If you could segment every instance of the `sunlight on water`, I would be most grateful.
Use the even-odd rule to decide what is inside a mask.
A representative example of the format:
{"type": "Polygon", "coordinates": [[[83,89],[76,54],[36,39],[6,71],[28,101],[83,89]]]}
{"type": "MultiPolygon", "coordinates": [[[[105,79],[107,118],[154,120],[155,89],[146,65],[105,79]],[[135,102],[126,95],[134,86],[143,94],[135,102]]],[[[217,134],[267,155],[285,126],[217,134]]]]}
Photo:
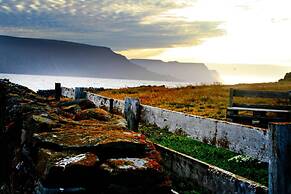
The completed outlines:
{"type": "Polygon", "coordinates": [[[182,82],[175,82],[159,81],[137,80],[113,79],[94,78],[86,77],[78,77],[56,76],[30,75],[15,74],[0,74],[0,79],[6,78],[10,80],[11,82],[23,85],[35,91],[42,89],[53,89],[56,82],[62,83],[62,86],[74,88],[72,87],[92,87],[99,88],[97,87],[110,88],[115,88],[134,87],[144,85],[164,85],[167,87],[178,87],[183,86],[190,85],[190,83],[182,82]]]}

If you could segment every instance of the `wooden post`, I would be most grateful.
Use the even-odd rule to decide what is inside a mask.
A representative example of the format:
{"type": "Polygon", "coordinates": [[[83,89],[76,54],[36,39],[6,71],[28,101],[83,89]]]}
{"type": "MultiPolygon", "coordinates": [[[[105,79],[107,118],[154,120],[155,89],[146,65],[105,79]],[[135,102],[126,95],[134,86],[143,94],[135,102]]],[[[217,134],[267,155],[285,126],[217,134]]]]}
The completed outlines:
{"type": "Polygon", "coordinates": [[[291,123],[270,123],[269,126],[271,153],[269,164],[269,194],[291,194],[291,123]]]}
{"type": "Polygon", "coordinates": [[[125,108],[124,112],[125,118],[127,121],[128,128],[129,130],[138,131],[138,127],[140,119],[141,107],[139,99],[131,98],[126,98],[125,101],[125,108]]]}
{"type": "Polygon", "coordinates": [[[113,105],[114,99],[110,99],[109,102],[110,102],[109,111],[111,113],[113,113],[113,105]]]}
{"type": "Polygon", "coordinates": [[[229,94],[229,99],[228,106],[231,107],[233,106],[233,90],[235,89],[231,88],[230,87],[229,94]]]}
{"type": "Polygon", "coordinates": [[[86,98],[85,88],[81,87],[75,87],[75,99],[79,99],[86,98]]]}
{"type": "Polygon", "coordinates": [[[5,118],[6,104],[6,92],[7,92],[6,88],[4,84],[0,83],[0,134],[4,133],[5,125],[5,120],[4,116],[5,118]]]}
{"type": "Polygon", "coordinates": [[[61,90],[61,83],[55,83],[55,98],[58,102],[60,100],[62,91],[61,90]]]}

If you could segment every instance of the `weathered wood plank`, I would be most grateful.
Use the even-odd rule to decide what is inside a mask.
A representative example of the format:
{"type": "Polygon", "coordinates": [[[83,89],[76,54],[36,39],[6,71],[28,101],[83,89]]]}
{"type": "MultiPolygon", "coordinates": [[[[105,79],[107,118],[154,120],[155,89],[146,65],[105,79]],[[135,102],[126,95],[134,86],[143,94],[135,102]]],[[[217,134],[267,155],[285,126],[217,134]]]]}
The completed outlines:
{"type": "Polygon", "coordinates": [[[238,107],[253,108],[271,109],[284,110],[291,110],[291,105],[277,105],[261,104],[247,104],[233,103],[232,107],[238,107]]]}
{"type": "Polygon", "coordinates": [[[263,112],[267,112],[282,113],[291,113],[291,110],[283,110],[271,109],[255,108],[238,107],[237,107],[228,107],[227,109],[232,111],[236,110],[241,111],[252,111],[263,112]]]}
{"type": "Polygon", "coordinates": [[[291,135],[291,123],[273,123],[269,125],[270,131],[269,129],[271,144],[271,156],[269,164],[269,193],[272,194],[284,194],[282,193],[290,194],[291,192],[291,135]]]}
{"type": "Polygon", "coordinates": [[[265,98],[279,98],[288,99],[290,98],[289,93],[290,92],[273,91],[264,91],[246,90],[237,90],[233,89],[233,96],[242,97],[251,97],[258,98],[256,97],[265,98]]]}

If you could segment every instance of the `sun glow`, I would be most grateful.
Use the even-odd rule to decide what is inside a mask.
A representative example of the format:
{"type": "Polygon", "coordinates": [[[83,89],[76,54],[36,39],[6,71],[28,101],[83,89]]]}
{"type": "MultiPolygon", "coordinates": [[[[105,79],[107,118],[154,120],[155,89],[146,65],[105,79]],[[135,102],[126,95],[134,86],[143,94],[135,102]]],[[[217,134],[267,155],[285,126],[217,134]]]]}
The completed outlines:
{"type": "MultiPolygon", "coordinates": [[[[205,38],[202,42],[202,44],[167,48],[155,54],[154,51],[152,56],[147,55],[146,58],[157,59],[161,59],[165,61],[200,62],[211,64],[264,64],[281,65],[291,68],[291,56],[289,51],[291,50],[291,13],[289,9],[291,6],[291,1],[286,0],[246,1],[240,1],[224,0],[220,1],[206,0],[199,0],[189,7],[178,9],[174,9],[161,14],[159,17],[164,18],[170,18],[175,16],[176,20],[185,20],[189,22],[200,21],[221,21],[219,28],[224,30],[224,36],[205,38]]],[[[278,78],[272,75],[271,69],[270,72],[265,72],[261,76],[259,70],[256,75],[249,76],[243,75],[222,74],[222,78],[225,83],[255,82],[270,81],[274,81],[278,78]]],[[[276,72],[279,75],[284,74],[276,72]]],[[[135,55],[129,55],[132,57],[135,55]]]]}

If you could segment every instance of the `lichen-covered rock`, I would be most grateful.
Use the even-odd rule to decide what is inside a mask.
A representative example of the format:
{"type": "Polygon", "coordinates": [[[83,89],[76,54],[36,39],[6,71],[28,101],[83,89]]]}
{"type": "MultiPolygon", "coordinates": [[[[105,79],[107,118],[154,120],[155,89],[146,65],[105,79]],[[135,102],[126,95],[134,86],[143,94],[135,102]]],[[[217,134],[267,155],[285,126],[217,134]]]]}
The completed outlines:
{"type": "Polygon", "coordinates": [[[57,105],[60,107],[65,107],[75,105],[79,105],[79,106],[82,110],[87,109],[94,108],[96,107],[94,103],[88,100],[84,99],[77,99],[79,100],[74,100],[62,102],[57,105]]]}
{"type": "Polygon", "coordinates": [[[110,130],[106,129],[102,128],[78,128],[64,129],[60,128],[56,131],[50,132],[35,133],[33,137],[35,143],[42,147],[52,147],[55,149],[60,150],[95,151],[99,157],[104,158],[108,158],[132,156],[140,156],[146,153],[151,148],[152,144],[146,140],[144,136],[138,133],[122,130],[110,130]]]}
{"type": "Polygon", "coordinates": [[[62,152],[58,152],[46,149],[40,149],[37,158],[36,167],[38,175],[41,179],[43,185],[45,186],[47,185],[51,187],[53,186],[57,188],[60,187],[84,187],[95,178],[99,178],[96,171],[99,160],[95,154],[87,152],[87,153],[62,152]]]}
{"type": "Polygon", "coordinates": [[[92,108],[90,109],[82,110],[76,114],[74,119],[77,120],[82,120],[95,119],[101,121],[109,121],[111,118],[111,114],[104,110],[99,108],[92,108]]]}
{"type": "Polygon", "coordinates": [[[2,155],[0,162],[0,193],[11,194],[34,193],[38,194],[75,193],[84,193],[88,194],[95,193],[105,194],[118,193],[122,194],[137,193],[143,194],[158,193],[170,193],[170,182],[163,172],[163,168],[160,166],[161,158],[159,153],[151,142],[146,139],[144,135],[125,129],[125,119],[120,116],[109,113],[104,110],[96,108],[91,101],[82,99],[78,100],[62,99],[58,102],[51,98],[40,97],[32,91],[24,87],[11,83],[6,80],[0,80],[0,86],[7,89],[4,126],[0,134],[0,151],[2,155]]]}
{"type": "Polygon", "coordinates": [[[40,130],[44,131],[48,131],[52,129],[53,128],[59,127],[61,126],[59,122],[57,121],[59,120],[54,120],[50,118],[49,118],[47,114],[42,114],[40,115],[32,115],[32,121],[34,124],[34,128],[40,130]]]}
{"type": "Polygon", "coordinates": [[[160,164],[156,161],[152,159],[144,158],[119,158],[117,159],[110,159],[106,161],[101,165],[100,164],[101,173],[104,177],[103,184],[106,185],[108,190],[112,191],[122,189],[119,192],[127,190],[126,192],[135,193],[169,193],[170,183],[164,178],[160,164]]]}

